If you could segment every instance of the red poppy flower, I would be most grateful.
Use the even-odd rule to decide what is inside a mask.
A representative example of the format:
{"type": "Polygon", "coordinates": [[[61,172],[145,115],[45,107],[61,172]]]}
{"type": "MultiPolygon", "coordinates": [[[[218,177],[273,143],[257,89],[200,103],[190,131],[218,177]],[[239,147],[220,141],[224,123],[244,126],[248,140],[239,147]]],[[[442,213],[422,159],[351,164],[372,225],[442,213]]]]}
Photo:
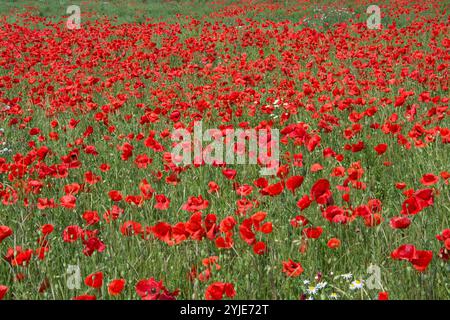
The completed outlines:
{"type": "Polygon", "coordinates": [[[302,267],[301,263],[295,262],[290,259],[287,261],[282,261],[283,268],[282,271],[284,273],[289,277],[297,277],[301,275],[304,271],[304,270],[302,267]]]}
{"type": "Polygon", "coordinates": [[[119,146],[118,149],[120,152],[121,150],[121,159],[125,161],[127,161],[131,156],[132,158],[134,148],[132,145],[126,142],[123,146],[119,146]]]}
{"type": "Polygon", "coordinates": [[[66,195],[71,194],[71,195],[75,195],[79,193],[81,189],[81,185],[77,183],[71,183],[73,184],[65,185],[64,187],[64,191],[66,195]]]}
{"type": "Polygon", "coordinates": [[[213,181],[210,181],[208,184],[209,189],[208,192],[209,193],[218,193],[220,189],[219,185],[213,181]]]}
{"type": "Polygon", "coordinates": [[[304,195],[297,203],[297,207],[299,207],[301,211],[302,211],[309,207],[312,202],[309,197],[308,195],[304,195]]]}
{"type": "Polygon", "coordinates": [[[87,286],[97,289],[101,287],[103,283],[103,273],[101,272],[97,272],[87,276],[84,281],[87,286]]]}
{"type": "Polygon", "coordinates": [[[173,292],[169,292],[164,286],[162,281],[157,282],[153,277],[147,280],[142,280],[137,283],[135,289],[137,294],[144,300],[175,300],[175,298],[178,294],[178,290],[173,292]]]}
{"type": "Polygon", "coordinates": [[[182,209],[190,212],[194,212],[203,210],[207,208],[209,204],[208,200],[203,199],[202,195],[197,196],[199,197],[190,196],[188,200],[182,207],[182,209]]]}
{"type": "Polygon", "coordinates": [[[313,173],[323,170],[324,167],[319,163],[315,163],[311,165],[310,171],[313,173]]]}
{"type": "Polygon", "coordinates": [[[313,200],[314,200],[319,204],[329,204],[332,198],[332,194],[330,190],[330,184],[328,180],[324,179],[319,179],[313,186],[311,189],[310,195],[312,199],[313,200]]]}
{"type": "Polygon", "coordinates": [[[402,245],[396,249],[391,253],[391,257],[396,260],[412,260],[416,253],[416,249],[414,245],[406,244],[402,245]]]}
{"type": "Polygon", "coordinates": [[[401,182],[397,182],[395,185],[396,188],[400,190],[404,189],[406,187],[406,183],[401,182]]]}
{"type": "Polygon", "coordinates": [[[110,170],[111,167],[107,164],[104,163],[99,166],[101,167],[99,167],[102,172],[106,172],[110,170]]]}
{"type": "Polygon", "coordinates": [[[417,250],[415,255],[414,256],[410,261],[415,269],[421,272],[425,271],[431,261],[433,256],[433,252],[432,251],[422,250],[417,250]]]}
{"type": "Polygon", "coordinates": [[[257,242],[253,245],[253,249],[254,253],[258,254],[259,255],[263,255],[266,251],[266,246],[264,242],[260,241],[258,242],[257,242]]]}
{"type": "MultiPolygon", "coordinates": [[[[356,207],[354,210],[354,214],[358,216],[365,217],[370,216],[372,213],[370,209],[367,205],[361,205],[363,206],[356,207]]],[[[331,207],[333,207],[332,205],[331,207]]]]}
{"type": "Polygon", "coordinates": [[[448,184],[448,180],[450,179],[450,173],[446,171],[444,171],[440,173],[441,178],[443,179],[446,184],[448,184]]]}
{"type": "Polygon", "coordinates": [[[189,237],[189,233],[186,230],[186,223],[180,222],[174,225],[171,230],[172,232],[172,239],[174,240],[170,240],[165,243],[168,243],[169,245],[176,244],[177,244],[185,240],[189,237]]]}
{"type": "Polygon", "coordinates": [[[301,215],[297,215],[296,217],[290,220],[290,224],[295,228],[302,226],[306,226],[309,222],[309,221],[305,216],[301,215]]]}
{"type": "MultiPolygon", "coordinates": [[[[347,223],[348,219],[348,218],[345,214],[347,213],[343,209],[337,206],[332,205],[328,207],[322,212],[322,216],[328,220],[329,221],[335,223],[343,223],[343,224],[347,223]]],[[[355,214],[359,214],[356,211],[355,214]]],[[[367,213],[370,214],[370,213],[371,212],[367,213]]]]}
{"type": "Polygon", "coordinates": [[[319,238],[323,231],[323,229],[319,226],[320,227],[315,227],[305,228],[303,231],[303,233],[307,238],[311,239],[315,239],[319,238]]]}
{"type": "Polygon", "coordinates": [[[431,189],[423,189],[416,191],[413,195],[413,196],[416,200],[421,209],[434,205],[434,199],[433,190],[431,189]]]}
{"type": "Polygon", "coordinates": [[[141,234],[143,231],[142,225],[139,223],[132,221],[126,221],[121,227],[120,232],[121,230],[122,235],[127,236],[131,236],[141,234]]]}
{"type": "Polygon", "coordinates": [[[302,176],[293,176],[289,178],[288,178],[286,182],[286,188],[292,192],[294,195],[296,190],[296,189],[300,187],[302,184],[304,180],[304,177],[302,176]]]}
{"type": "Polygon", "coordinates": [[[71,226],[69,226],[64,229],[63,234],[63,241],[66,242],[73,242],[77,241],[79,237],[81,237],[83,231],[79,226],[75,225],[71,226]]]}
{"type": "Polygon", "coordinates": [[[240,198],[242,199],[237,200],[236,203],[237,208],[236,213],[238,215],[245,215],[253,208],[254,204],[253,202],[245,198],[240,198]]]}
{"type": "Polygon", "coordinates": [[[428,174],[423,175],[420,181],[424,186],[428,186],[436,184],[439,180],[439,177],[431,173],[426,173],[428,174]]]}
{"type": "Polygon", "coordinates": [[[110,190],[108,194],[110,198],[112,201],[117,202],[121,201],[123,197],[120,191],[114,190],[110,190]]]}
{"type": "Polygon", "coordinates": [[[13,233],[12,229],[7,226],[1,225],[0,228],[0,243],[2,243],[2,241],[13,234],[13,233]]]}
{"type": "Polygon", "coordinates": [[[88,146],[87,145],[84,149],[84,151],[87,155],[88,154],[95,156],[99,155],[99,154],[96,149],[96,147],[92,145],[88,146]]]}
{"type": "Polygon", "coordinates": [[[380,144],[373,148],[377,153],[379,155],[381,155],[385,153],[387,149],[387,144],[380,144]]]}
{"type": "Polygon", "coordinates": [[[444,242],[449,239],[450,239],[450,229],[444,229],[441,233],[436,236],[436,239],[442,242],[444,242]]]}
{"type": "Polygon", "coordinates": [[[126,203],[135,205],[139,207],[144,203],[144,198],[142,196],[138,195],[128,195],[127,197],[126,195],[125,201],[126,203]]]}
{"type": "Polygon", "coordinates": [[[9,262],[12,266],[27,266],[29,263],[31,259],[34,252],[34,250],[30,249],[22,249],[22,247],[16,245],[15,250],[13,248],[9,248],[5,257],[5,260],[9,262]]]}
{"type": "Polygon", "coordinates": [[[403,229],[408,228],[411,223],[411,220],[407,217],[392,217],[390,221],[390,226],[394,229],[403,229]]]}
{"type": "Polygon", "coordinates": [[[334,249],[340,247],[341,243],[342,242],[338,239],[336,238],[332,238],[327,242],[327,245],[330,249],[334,249]]]}
{"type": "Polygon", "coordinates": [[[144,179],[140,182],[139,187],[141,194],[145,200],[151,199],[152,195],[153,197],[154,190],[151,185],[150,185],[146,179],[144,179]]]}
{"type": "Polygon", "coordinates": [[[263,224],[259,229],[262,233],[267,234],[272,233],[273,229],[273,225],[272,222],[267,222],[263,224]]]}
{"type": "Polygon", "coordinates": [[[119,207],[115,205],[113,205],[111,209],[106,211],[103,216],[103,217],[108,224],[111,220],[117,220],[124,212],[124,210],[119,207]]]}
{"type": "Polygon", "coordinates": [[[41,227],[41,230],[44,236],[46,236],[50,234],[54,231],[54,226],[51,224],[46,224],[41,227]]]}
{"type": "Polygon", "coordinates": [[[281,194],[284,188],[282,182],[278,182],[278,183],[270,185],[261,190],[260,193],[264,195],[275,196],[281,194]]]}
{"type": "Polygon", "coordinates": [[[100,220],[100,218],[97,212],[98,211],[87,211],[83,213],[82,217],[85,221],[87,225],[93,225],[97,224],[100,220]]]}
{"type": "Polygon", "coordinates": [[[225,295],[230,298],[234,297],[236,293],[233,284],[229,283],[216,282],[208,286],[205,293],[205,299],[208,300],[222,300],[224,295],[225,295]]]}
{"type": "Polygon", "coordinates": [[[94,295],[88,295],[87,294],[78,296],[72,298],[72,300],[96,300],[96,296],[94,295]]]}
{"type": "Polygon", "coordinates": [[[220,231],[225,233],[228,232],[234,228],[234,227],[237,223],[234,217],[230,216],[226,217],[221,221],[221,222],[219,227],[220,231]]]}
{"type": "Polygon", "coordinates": [[[223,169],[222,172],[226,179],[227,178],[229,180],[233,180],[235,178],[237,171],[233,169],[223,169]]]}
{"type": "Polygon", "coordinates": [[[3,285],[0,285],[0,300],[2,300],[4,298],[8,291],[8,287],[3,285]]]}
{"type": "Polygon", "coordinates": [[[380,292],[378,298],[378,300],[389,300],[389,296],[388,292],[380,292]]]}
{"type": "Polygon", "coordinates": [[[383,220],[382,216],[381,215],[376,213],[372,215],[364,217],[364,222],[366,226],[370,227],[374,227],[380,225],[383,220]]]}
{"type": "Polygon", "coordinates": [[[83,240],[83,246],[84,244],[83,253],[87,256],[91,256],[95,251],[99,252],[103,252],[106,248],[105,244],[98,238],[94,236],[93,236],[86,240],[83,240]]]}
{"type": "Polygon", "coordinates": [[[61,206],[70,209],[74,209],[76,206],[76,197],[70,194],[69,194],[62,197],[61,196],[60,202],[61,206]]]}
{"type": "Polygon", "coordinates": [[[162,241],[169,243],[171,239],[172,235],[172,229],[171,225],[165,222],[160,222],[158,223],[152,227],[152,231],[155,236],[162,241]]]}
{"type": "Polygon", "coordinates": [[[236,193],[240,196],[247,196],[251,194],[253,190],[253,187],[249,185],[245,184],[240,186],[236,189],[236,193]]]}
{"type": "Polygon", "coordinates": [[[198,275],[198,277],[199,281],[204,282],[208,281],[211,278],[212,274],[210,269],[207,269],[205,270],[198,275]]]}
{"type": "Polygon", "coordinates": [[[264,188],[268,186],[268,182],[266,178],[258,178],[258,179],[254,181],[254,185],[258,188],[264,188]]]}
{"type": "Polygon", "coordinates": [[[251,222],[255,225],[258,226],[267,216],[267,212],[262,211],[258,211],[260,212],[257,212],[250,217],[251,222]]]}
{"type": "Polygon", "coordinates": [[[169,208],[170,204],[170,199],[168,198],[163,194],[160,194],[155,196],[156,203],[154,206],[154,208],[161,210],[166,210],[169,208]]]}
{"type": "Polygon", "coordinates": [[[120,294],[123,290],[125,286],[126,281],[123,279],[115,279],[117,280],[112,280],[108,286],[108,293],[112,296],[116,296],[120,294]]]}
{"type": "Polygon", "coordinates": [[[414,215],[419,213],[422,209],[422,208],[415,197],[411,197],[407,199],[402,203],[402,207],[401,214],[406,215],[414,215]]]}

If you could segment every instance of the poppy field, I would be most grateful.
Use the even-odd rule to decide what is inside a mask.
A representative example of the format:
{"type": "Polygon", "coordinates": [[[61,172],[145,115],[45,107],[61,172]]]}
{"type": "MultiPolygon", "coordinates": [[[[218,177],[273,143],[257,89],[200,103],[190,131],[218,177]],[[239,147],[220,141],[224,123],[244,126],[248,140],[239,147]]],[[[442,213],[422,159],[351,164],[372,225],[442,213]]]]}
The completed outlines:
{"type": "Polygon", "coordinates": [[[450,211],[449,6],[447,1],[340,1],[141,1],[57,1],[1,1],[0,18],[0,300],[106,299],[121,300],[225,299],[314,300],[349,299],[450,299],[450,211]],[[256,142],[259,152],[249,152],[252,137],[229,139],[228,132],[268,132],[266,143],[256,142]],[[231,146],[231,155],[246,161],[204,157],[213,142],[231,146]],[[380,24],[373,28],[374,14],[366,9],[373,4],[379,10],[380,24]],[[195,136],[200,128],[215,131],[214,137],[195,136]],[[75,4],[81,16],[75,17],[65,9],[75,4]],[[180,131],[190,136],[188,141],[175,138],[180,131]],[[200,144],[200,154],[192,151],[200,144]]]}

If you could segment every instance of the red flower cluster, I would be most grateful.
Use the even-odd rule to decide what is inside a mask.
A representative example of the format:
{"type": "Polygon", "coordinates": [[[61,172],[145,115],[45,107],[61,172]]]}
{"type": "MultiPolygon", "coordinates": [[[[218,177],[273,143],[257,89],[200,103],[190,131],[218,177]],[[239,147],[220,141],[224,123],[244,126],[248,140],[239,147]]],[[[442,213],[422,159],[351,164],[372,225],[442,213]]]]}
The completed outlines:
{"type": "Polygon", "coordinates": [[[391,257],[396,260],[406,260],[410,262],[417,271],[423,272],[426,270],[432,259],[433,255],[432,251],[422,250],[417,250],[415,246],[410,244],[406,244],[400,246],[391,253],[391,257]]]}
{"type": "Polygon", "coordinates": [[[265,243],[261,241],[257,241],[256,236],[256,232],[261,232],[265,234],[268,234],[272,232],[272,223],[268,222],[262,223],[265,219],[268,213],[265,212],[257,212],[249,218],[243,221],[239,228],[239,232],[240,236],[245,242],[253,247],[253,251],[259,255],[266,253],[266,247],[265,243]]]}
{"type": "Polygon", "coordinates": [[[216,282],[212,284],[206,289],[205,295],[205,299],[208,300],[222,300],[224,295],[225,295],[230,298],[234,297],[236,293],[233,284],[230,283],[216,282]]]}
{"type": "Polygon", "coordinates": [[[168,291],[166,287],[164,286],[162,281],[157,282],[154,278],[151,278],[146,280],[142,280],[137,283],[135,288],[138,295],[144,300],[175,300],[175,297],[179,294],[178,290],[172,292],[168,291]]]}
{"type": "Polygon", "coordinates": [[[450,229],[444,229],[441,233],[436,236],[437,240],[444,243],[443,244],[444,246],[440,249],[439,256],[441,258],[446,261],[448,261],[450,258],[450,229]]]}

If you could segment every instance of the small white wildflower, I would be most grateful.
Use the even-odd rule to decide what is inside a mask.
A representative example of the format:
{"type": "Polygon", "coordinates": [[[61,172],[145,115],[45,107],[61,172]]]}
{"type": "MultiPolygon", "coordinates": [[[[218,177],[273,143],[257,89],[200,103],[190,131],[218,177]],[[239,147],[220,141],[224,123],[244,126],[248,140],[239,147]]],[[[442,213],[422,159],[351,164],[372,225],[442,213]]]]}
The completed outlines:
{"type": "Polygon", "coordinates": [[[350,284],[350,288],[351,290],[362,289],[364,285],[364,280],[355,280],[350,284]]]}
{"type": "Polygon", "coordinates": [[[352,273],[348,273],[347,274],[343,274],[340,276],[346,280],[348,280],[352,279],[353,276],[352,273]]]}
{"type": "Polygon", "coordinates": [[[309,280],[305,280],[303,281],[304,285],[306,285],[310,283],[310,281],[309,280]]]}
{"type": "Polygon", "coordinates": [[[313,295],[317,293],[317,287],[315,286],[309,286],[307,290],[307,293],[311,295],[313,295]]]}
{"type": "Polygon", "coordinates": [[[318,289],[322,289],[326,287],[327,286],[327,282],[321,282],[316,285],[316,286],[318,289]]]}
{"type": "Polygon", "coordinates": [[[329,298],[335,300],[339,299],[338,298],[338,297],[337,293],[334,292],[330,294],[329,298]]]}

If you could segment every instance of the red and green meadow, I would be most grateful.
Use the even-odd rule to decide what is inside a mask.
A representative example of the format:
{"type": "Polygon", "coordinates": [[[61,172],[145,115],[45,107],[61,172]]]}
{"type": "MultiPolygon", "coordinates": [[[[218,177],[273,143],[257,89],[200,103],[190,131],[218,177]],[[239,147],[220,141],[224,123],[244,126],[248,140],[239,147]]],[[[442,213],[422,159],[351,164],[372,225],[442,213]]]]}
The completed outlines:
{"type": "MultiPolygon", "coordinates": [[[[450,210],[449,7],[447,1],[343,1],[339,4],[329,1],[129,1],[95,1],[72,3],[64,1],[0,1],[0,299],[319,299],[450,299],[450,210]],[[181,129],[194,134],[195,123],[224,134],[227,129],[279,130],[279,158],[267,164],[261,156],[256,163],[205,162],[176,164],[174,132],[181,129]],[[81,14],[80,29],[68,29],[66,7],[78,4],[81,14]],[[369,5],[380,7],[381,28],[368,28],[369,5]],[[268,166],[276,169],[271,175],[260,174],[268,166]]],[[[249,155],[245,143],[233,142],[234,155],[249,155]]]]}

